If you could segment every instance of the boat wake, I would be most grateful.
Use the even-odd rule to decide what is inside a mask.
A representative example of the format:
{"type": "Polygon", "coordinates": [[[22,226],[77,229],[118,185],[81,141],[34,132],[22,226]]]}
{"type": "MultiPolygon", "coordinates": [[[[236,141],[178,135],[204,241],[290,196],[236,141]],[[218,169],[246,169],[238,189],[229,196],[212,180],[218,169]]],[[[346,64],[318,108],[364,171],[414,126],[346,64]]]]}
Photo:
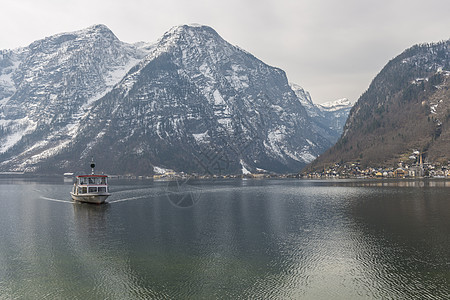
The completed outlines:
{"type": "Polygon", "coordinates": [[[107,203],[111,204],[121,202],[136,200],[148,197],[147,195],[143,195],[145,196],[140,196],[128,198],[115,200],[111,201],[107,201],[107,203]]]}
{"type": "MultiPolygon", "coordinates": [[[[141,196],[137,197],[133,197],[129,198],[121,199],[110,201],[105,202],[105,204],[110,204],[122,202],[136,200],[144,198],[149,196],[141,196]]],[[[74,204],[75,202],[67,200],[56,199],[42,196],[40,196],[40,200],[41,199],[54,202],[59,202],[71,204],[74,204]]]]}
{"type": "Polygon", "coordinates": [[[40,198],[46,200],[55,202],[59,202],[71,204],[74,202],[72,201],[64,200],[49,198],[48,197],[40,196],[40,198]]]}
{"type": "MultiPolygon", "coordinates": [[[[110,204],[128,201],[136,200],[144,198],[149,196],[139,196],[137,197],[133,197],[121,199],[110,201],[105,202],[105,204],[110,204]]],[[[58,202],[70,204],[74,204],[75,202],[73,201],[58,199],[51,198],[43,196],[41,196],[38,198],[45,200],[54,202],[58,202]]]]}

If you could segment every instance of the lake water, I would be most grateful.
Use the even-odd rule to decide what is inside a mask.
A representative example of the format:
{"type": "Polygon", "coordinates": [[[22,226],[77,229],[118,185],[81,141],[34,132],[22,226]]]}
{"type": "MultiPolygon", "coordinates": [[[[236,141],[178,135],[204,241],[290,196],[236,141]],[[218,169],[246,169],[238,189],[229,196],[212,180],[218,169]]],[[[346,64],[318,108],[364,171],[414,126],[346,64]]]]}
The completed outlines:
{"type": "Polygon", "coordinates": [[[107,205],[75,204],[70,199],[71,182],[60,180],[8,180],[4,178],[0,180],[0,299],[341,299],[450,299],[450,181],[379,181],[237,180],[181,181],[110,180],[112,194],[107,205]]]}

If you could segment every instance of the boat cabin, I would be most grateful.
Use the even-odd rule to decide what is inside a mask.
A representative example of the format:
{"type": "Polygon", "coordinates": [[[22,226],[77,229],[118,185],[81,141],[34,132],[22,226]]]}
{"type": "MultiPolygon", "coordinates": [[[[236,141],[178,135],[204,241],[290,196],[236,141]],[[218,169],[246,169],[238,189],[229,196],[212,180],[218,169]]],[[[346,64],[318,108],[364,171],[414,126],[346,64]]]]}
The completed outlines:
{"type": "Polygon", "coordinates": [[[78,195],[83,194],[104,193],[108,193],[107,179],[107,175],[81,175],[76,177],[77,182],[76,182],[75,186],[78,190],[73,192],[78,195]]]}

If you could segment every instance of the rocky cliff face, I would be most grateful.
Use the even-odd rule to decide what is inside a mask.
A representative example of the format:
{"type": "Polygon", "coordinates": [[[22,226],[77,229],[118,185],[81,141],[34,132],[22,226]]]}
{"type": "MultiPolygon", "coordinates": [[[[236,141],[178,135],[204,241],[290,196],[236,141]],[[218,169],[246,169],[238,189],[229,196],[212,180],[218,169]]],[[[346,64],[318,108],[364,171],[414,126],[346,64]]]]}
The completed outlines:
{"type": "Polygon", "coordinates": [[[331,142],[319,132],[289,84],[283,71],[265,64],[247,52],[226,42],[211,28],[204,26],[181,26],[171,29],[155,45],[140,47],[120,42],[106,26],[99,25],[77,32],[57,35],[36,42],[25,48],[2,52],[0,62],[0,170],[43,172],[79,171],[85,168],[83,164],[93,155],[106,172],[119,173],[150,174],[154,167],[170,168],[179,171],[219,174],[261,171],[288,172],[298,171],[330,146],[331,142]]]}
{"type": "Polygon", "coordinates": [[[296,94],[299,100],[306,110],[308,115],[312,121],[312,126],[314,126],[314,130],[323,136],[333,144],[339,139],[343,131],[343,128],[353,104],[346,98],[321,104],[314,104],[309,93],[300,86],[296,84],[290,83],[291,87],[296,94]]]}
{"type": "Polygon", "coordinates": [[[145,51],[119,41],[107,27],[98,25],[81,31],[57,35],[37,41],[24,48],[1,52],[0,57],[0,151],[0,168],[4,170],[26,170],[31,166],[55,154],[69,145],[83,117],[97,100],[109,90],[125,75],[127,71],[145,55],[145,51]]]}
{"type": "Polygon", "coordinates": [[[336,138],[334,142],[338,140],[342,133],[345,124],[351,109],[353,105],[348,99],[345,98],[332,101],[321,104],[317,104],[317,106],[321,112],[323,117],[322,119],[322,123],[326,124],[329,128],[335,132],[334,138],[335,136],[336,138]]]}
{"type": "Polygon", "coordinates": [[[391,166],[395,165],[414,150],[420,151],[429,161],[445,163],[450,159],[450,123],[450,79],[450,40],[442,43],[418,45],[407,50],[389,62],[375,78],[368,89],[360,98],[351,111],[342,136],[335,146],[319,157],[310,167],[319,167],[337,162],[359,162],[363,165],[380,166],[391,166]]]}

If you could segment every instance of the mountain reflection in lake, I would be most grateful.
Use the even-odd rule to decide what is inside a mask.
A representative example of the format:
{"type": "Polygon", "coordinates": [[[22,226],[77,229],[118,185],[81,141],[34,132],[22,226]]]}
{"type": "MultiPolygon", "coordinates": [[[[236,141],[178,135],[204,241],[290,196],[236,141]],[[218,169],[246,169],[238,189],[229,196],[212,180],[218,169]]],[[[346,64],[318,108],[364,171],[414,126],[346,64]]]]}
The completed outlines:
{"type": "Polygon", "coordinates": [[[274,298],[279,299],[450,298],[450,202],[448,181],[363,181],[238,180],[165,182],[161,181],[127,181],[111,180],[112,195],[108,204],[100,206],[70,202],[71,182],[0,180],[0,299],[24,298],[29,299],[93,298],[130,299],[203,299],[274,298]]]}

